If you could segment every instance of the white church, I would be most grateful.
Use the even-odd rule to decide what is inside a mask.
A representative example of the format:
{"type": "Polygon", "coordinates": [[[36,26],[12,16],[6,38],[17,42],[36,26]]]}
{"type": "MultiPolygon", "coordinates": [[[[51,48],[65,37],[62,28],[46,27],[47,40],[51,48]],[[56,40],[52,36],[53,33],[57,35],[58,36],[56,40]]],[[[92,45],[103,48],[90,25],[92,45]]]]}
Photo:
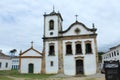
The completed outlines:
{"type": "Polygon", "coordinates": [[[43,44],[43,52],[41,53],[33,48],[33,46],[27,50],[23,52],[20,52],[20,72],[23,73],[38,73],[53,74],[57,74],[62,73],[66,75],[70,75],[74,76],[80,74],[89,75],[97,73],[98,67],[98,60],[97,45],[97,41],[96,39],[97,35],[96,30],[98,30],[94,27],[94,23],[91,29],[87,27],[82,23],[77,20],[68,27],[68,29],[64,30],[62,30],[62,25],[63,19],[60,13],[59,12],[57,13],[53,10],[51,13],[47,14],[45,12],[44,17],[44,25],[43,44]]]}

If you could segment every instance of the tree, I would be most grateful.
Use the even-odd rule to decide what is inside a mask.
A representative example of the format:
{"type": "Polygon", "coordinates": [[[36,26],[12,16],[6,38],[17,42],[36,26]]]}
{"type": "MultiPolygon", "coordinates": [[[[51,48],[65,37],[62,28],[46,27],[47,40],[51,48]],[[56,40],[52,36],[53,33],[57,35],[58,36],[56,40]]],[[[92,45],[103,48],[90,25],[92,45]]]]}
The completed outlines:
{"type": "Polygon", "coordinates": [[[102,55],[106,53],[104,52],[98,52],[99,62],[102,62],[102,55]]]}
{"type": "Polygon", "coordinates": [[[11,57],[15,56],[15,53],[18,51],[15,49],[11,49],[13,50],[9,50],[11,51],[9,52],[11,57]]]}

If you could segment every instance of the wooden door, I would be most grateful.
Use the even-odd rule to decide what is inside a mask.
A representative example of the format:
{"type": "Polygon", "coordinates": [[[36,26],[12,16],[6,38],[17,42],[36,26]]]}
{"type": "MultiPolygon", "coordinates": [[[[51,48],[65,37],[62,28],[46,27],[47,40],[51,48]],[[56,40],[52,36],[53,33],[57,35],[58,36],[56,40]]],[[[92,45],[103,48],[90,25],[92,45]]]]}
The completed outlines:
{"type": "Polygon", "coordinates": [[[33,73],[34,69],[34,64],[30,63],[29,66],[29,73],[33,73]]]}
{"type": "Polygon", "coordinates": [[[79,74],[83,74],[84,72],[83,64],[83,60],[76,60],[76,74],[78,75],[79,74]]]}

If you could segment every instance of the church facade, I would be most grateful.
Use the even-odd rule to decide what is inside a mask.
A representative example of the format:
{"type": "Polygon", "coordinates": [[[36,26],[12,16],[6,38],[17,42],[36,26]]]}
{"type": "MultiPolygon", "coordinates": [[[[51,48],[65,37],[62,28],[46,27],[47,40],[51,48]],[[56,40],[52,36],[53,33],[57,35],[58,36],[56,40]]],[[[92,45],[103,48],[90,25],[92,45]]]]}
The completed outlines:
{"type": "Polygon", "coordinates": [[[88,75],[95,74],[97,71],[98,66],[97,65],[98,61],[97,48],[97,43],[96,39],[97,35],[96,30],[98,29],[96,29],[93,24],[93,28],[89,28],[87,27],[82,23],[77,20],[68,27],[69,28],[63,31],[62,29],[62,25],[63,19],[60,13],[57,13],[53,10],[54,11],[48,14],[44,14],[44,27],[43,44],[43,51],[45,54],[45,60],[44,58],[45,65],[44,63],[45,69],[45,73],[48,74],[52,74],[63,73],[67,75],[74,75],[81,74],[88,75]]]}
{"type": "Polygon", "coordinates": [[[30,47],[30,48],[22,52],[23,51],[20,51],[19,58],[20,74],[21,73],[28,73],[41,74],[42,72],[43,67],[42,69],[42,62],[43,64],[42,60],[43,62],[42,58],[43,60],[43,54],[38,51],[37,50],[33,48],[33,46],[30,47]]]}

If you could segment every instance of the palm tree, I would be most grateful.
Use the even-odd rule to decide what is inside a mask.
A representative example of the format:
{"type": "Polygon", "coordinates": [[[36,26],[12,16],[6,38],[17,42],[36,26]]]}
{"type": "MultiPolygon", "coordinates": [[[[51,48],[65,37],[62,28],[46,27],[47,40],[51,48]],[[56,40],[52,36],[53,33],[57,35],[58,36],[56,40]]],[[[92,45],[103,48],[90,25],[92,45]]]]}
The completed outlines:
{"type": "Polygon", "coordinates": [[[11,51],[9,52],[11,57],[15,56],[15,53],[18,51],[15,49],[11,49],[13,50],[9,50],[11,51]]]}

